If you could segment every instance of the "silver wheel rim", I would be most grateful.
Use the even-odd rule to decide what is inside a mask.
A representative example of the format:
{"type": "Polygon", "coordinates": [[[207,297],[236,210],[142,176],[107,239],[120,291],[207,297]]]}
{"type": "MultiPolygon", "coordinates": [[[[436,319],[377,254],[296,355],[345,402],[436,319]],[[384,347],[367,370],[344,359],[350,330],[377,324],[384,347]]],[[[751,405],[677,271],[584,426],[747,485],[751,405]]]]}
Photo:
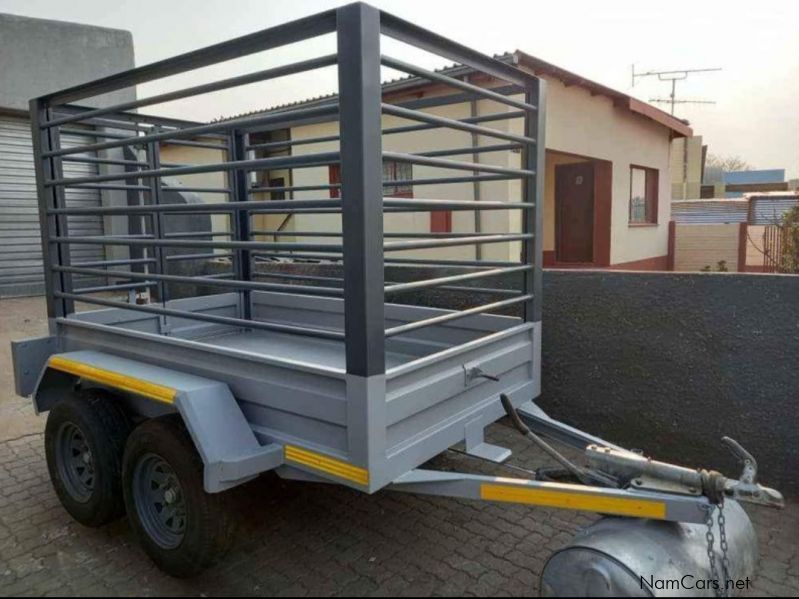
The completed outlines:
{"type": "Polygon", "coordinates": [[[185,535],[186,523],[186,504],[181,485],[172,467],[160,456],[150,453],[141,457],[134,468],[132,484],[133,497],[139,521],[150,538],[163,549],[173,549],[180,545],[185,535]]]}
{"type": "Polygon", "coordinates": [[[96,477],[94,458],[84,433],[78,426],[70,422],[65,422],[59,427],[56,437],[56,461],[58,473],[62,483],[68,494],[75,500],[81,503],[88,502],[94,490],[96,477]]]}

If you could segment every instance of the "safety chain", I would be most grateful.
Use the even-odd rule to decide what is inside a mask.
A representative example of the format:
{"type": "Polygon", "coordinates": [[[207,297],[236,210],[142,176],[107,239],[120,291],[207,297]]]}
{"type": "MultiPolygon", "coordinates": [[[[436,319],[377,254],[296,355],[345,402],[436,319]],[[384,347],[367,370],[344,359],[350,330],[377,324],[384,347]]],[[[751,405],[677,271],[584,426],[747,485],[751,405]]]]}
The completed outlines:
{"type": "Polygon", "coordinates": [[[729,569],[728,546],[726,534],[726,519],[723,512],[724,505],[722,500],[717,506],[713,505],[708,505],[706,509],[707,513],[706,523],[707,529],[706,535],[707,545],[707,553],[710,565],[711,575],[714,580],[718,581],[719,585],[715,593],[717,597],[727,597],[728,593],[726,585],[729,578],[729,569]],[[714,547],[715,543],[715,538],[713,530],[714,520],[712,515],[718,506],[719,544],[722,554],[721,567],[722,565],[721,577],[718,569],[714,547]]]}

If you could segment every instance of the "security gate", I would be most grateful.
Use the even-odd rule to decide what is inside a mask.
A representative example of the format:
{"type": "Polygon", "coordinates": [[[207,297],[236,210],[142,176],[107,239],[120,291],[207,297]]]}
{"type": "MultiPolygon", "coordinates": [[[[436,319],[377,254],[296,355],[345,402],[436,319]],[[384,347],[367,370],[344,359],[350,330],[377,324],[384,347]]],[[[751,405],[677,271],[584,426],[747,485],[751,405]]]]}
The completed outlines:
{"type": "MultiPolygon", "coordinates": [[[[43,268],[41,252],[39,218],[32,148],[30,123],[27,119],[0,117],[0,297],[44,294],[43,268]]],[[[73,206],[99,207],[101,203],[100,192],[95,189],[69,189],[67,193],[67,203],[73,206]]],[[[97,216],[85,216],[70,221],[70,226],[81,235],[103,235],[102,218],[97,216]]],[[[98,174],[96,164],[74,162],[64,162],[64,168],[66,176],[92,176],[98,174]]],[[[73,254],[83,260],[103,260],[104,254],[101,246],[82,246],[74,249],[73,254]]],[[[64,135],[61,140],[62,146],[71,147],[91,143],[92,138],[64,135]]]]}

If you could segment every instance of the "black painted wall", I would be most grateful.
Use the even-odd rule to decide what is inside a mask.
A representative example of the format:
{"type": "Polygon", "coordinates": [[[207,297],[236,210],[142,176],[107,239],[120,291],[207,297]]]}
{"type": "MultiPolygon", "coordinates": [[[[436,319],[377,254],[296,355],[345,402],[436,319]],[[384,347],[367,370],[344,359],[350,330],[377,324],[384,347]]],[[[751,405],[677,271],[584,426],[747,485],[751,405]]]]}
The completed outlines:
{"type": "Polygon", "coordinates": [[[625,446],[641,448],[654,457],[693,466],[714,467],[737,476],[739,467],[719,442],[722,435],[732,436],[753,453],[759,464],[762,481],[794,496],[799,494],[799,276],[771,275],[644,273],[601,271],[547,271],[545,275],[541,406],[553,416],[625,446]]]}

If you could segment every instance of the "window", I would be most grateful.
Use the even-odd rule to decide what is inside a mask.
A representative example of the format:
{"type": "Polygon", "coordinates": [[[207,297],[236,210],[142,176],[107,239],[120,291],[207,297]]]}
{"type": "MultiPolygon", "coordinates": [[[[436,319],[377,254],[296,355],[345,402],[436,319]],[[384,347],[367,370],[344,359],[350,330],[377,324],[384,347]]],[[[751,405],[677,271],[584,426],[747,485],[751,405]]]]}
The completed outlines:
{"type": "MultiPolygon", "coordinates": [[[[408,181],[413,179],[412,163],[383,161],[383,182],[404,181],[408,181]]],[[[401,185],[384,187],[384,196],[411,198],[413,197],[413,190],[412,185],[401,185]]]]}
{"type": "MultiPolygon", "coordinates": [[[[383,182],[406,181],[413,179],[413,167],[411,163],[384,161],[383,166],[383,182]]],[[[445,233],[452,232],[452,211],[431,211],[430,216],[430,232],[439,233],[445,233]]],[[[384,197],[413,198],[413,186],[405,184],[384,186],[384,197]]],[[[329,184],[336,185],[341,184],[341,170],[339,164],[329,165],[329,184]]],[[[330,189],[330,198],[340,198],[340,188],[335,187],[330,189]]]]}
{"type": "MultiPolygon", "coordinates": [[[[410,181],[413,177],[413,166],[411,163],[383,161],[383,182],[404,181],[410,181]]],[[[394,185],[384,186],[383,190],[384,196],[389,197],[413,198],[413,189],[411,185],[404,185],[394,185]]],[[[329,184],[334,185],[341,183],[341,170],[339,164],[329,165],[329,184]]],[[[330,198],[336,198],[340,197],[340,188],[332,188],[330,191],[330,198]]]]}
{"type": "Polygon", "coordinates": [[[658,209],[658,171],[651,168],[632,166],[631,171],[629,224],[656,224],[658,209]]]}

